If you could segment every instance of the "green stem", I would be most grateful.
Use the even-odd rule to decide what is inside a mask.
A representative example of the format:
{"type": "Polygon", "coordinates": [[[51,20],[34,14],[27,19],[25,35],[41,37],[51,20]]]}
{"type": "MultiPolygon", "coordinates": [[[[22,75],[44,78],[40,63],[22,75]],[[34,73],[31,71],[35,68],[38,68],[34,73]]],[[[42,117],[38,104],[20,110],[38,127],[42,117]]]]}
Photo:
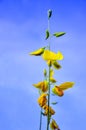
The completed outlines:
{"type": "MultiPolygon", "coordinates": [[[[49,109],[50,105],[50,65],[49,67],[49,71],[48,69],[49,73],[49,77],[48,80],[49,84],[48,89],[48,109],[47,122],[47,130],[49,130],[50,117],[49,109]]],[[[50,22],[48,18],[48,31],[50,31],[50,22]]],[[[49,45],[48,46],[50,51],[50,40],[49,42],[49,45]]],[[[49,39],[50,39],[50,38],[49,37],[49,39]]]]}
{"type": "Polygon", "coordinates": [[[40,114],[40,121],[39,130],[41,130],[42,124],[42,109],[41,107],[40,114]]]}

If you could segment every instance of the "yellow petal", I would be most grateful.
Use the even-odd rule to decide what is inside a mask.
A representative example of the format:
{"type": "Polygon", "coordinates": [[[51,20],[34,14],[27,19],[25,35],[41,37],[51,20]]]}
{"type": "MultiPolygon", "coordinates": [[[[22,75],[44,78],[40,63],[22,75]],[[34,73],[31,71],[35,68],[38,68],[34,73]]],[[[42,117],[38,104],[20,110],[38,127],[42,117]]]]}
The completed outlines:
{"type": "Polygon", "coordinates": [[[33,86],[37,88],[41,88],[41,86],[43,82],[38,82],[37,84],[33,84],[33,86]]]}
{"type": "Polygon", "coordinates": [[[60,69],[61,67],[61,66],[57,61],[53,61],[52,64],[55,69],[60,69]]]}
{"type": "Polygon", "coordinates": [[[44,60],[51,60],[49,61],[57,60],[61,60],[62,59],[62,55],[59,51],[57,54],[51,51],[47,50],[45,50],[42,56],[44,60]]]}
{"type": "Polygon", "coordinates": [[[63,60],[64,56],[63,55],[60,51],[58,51],[57,56],[57,60],[63,60]]]}
{"type": "Polygon", "coordinates": [[[63,91],[57,86],[56,85],[53,89],[52,87],[52,92],[57,95],[61,97],[62,96],[64,95],[63,91]]]}
{"type": "Polygon", "coordinates": [[[45,47],[41,48],[30,53],[30,55],[41,56],[39,55],[43,54],[45,47]]]}
{"type": "Polygon", "coordinates": [[[61,90],[65,90],[73,87],[74,83],[75,82],[64,82],[66,83],[61,83],[63,84],[59,85],[59,87],[61,90]]]}
{"type": "Polygon", "coordinates": [[[38,82],[37,84],[33,84],[33,86],[39,89],[43,92],[46,92],[48,89],[48,83],[45,79],[45,81],[38,82]]]}

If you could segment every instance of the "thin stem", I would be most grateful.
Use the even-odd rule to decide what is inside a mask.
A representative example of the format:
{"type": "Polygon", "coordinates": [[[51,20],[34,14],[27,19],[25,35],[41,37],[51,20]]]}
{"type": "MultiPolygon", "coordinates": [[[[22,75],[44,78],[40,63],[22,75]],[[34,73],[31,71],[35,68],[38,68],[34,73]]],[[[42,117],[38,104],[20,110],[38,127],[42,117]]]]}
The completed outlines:
{"type": "Polygon", "coordinates": [[[41,107],[40,114],[40,121],[39,130],[41,130],[42,124],[42,109],[41,107]]]}
{"type": "MultiPolygon", "coordinates": [[[[50,65],[49,67],[49,71],[48,69],[49,73],[49,75],[48,82],[49,80],[48,93],[48,109],[47,122],[47,130],[49,130],[50,117],[49,109],[50,105],[50,65]]],[[[48,18],[48,31],[50,31],[50,22],[48,18]]],[[[48,44],[49,44],[48,46],[50,51],[50,42],[50,40],[48,44]]]]}

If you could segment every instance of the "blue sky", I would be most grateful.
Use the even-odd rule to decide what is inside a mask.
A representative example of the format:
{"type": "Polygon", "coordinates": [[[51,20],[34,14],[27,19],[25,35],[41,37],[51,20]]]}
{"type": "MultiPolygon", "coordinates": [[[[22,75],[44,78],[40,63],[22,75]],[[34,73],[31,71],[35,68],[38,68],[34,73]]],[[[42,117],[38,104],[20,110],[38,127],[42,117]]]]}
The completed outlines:
{"type": "MultiPolygon", "coordinates": [[[[51,47],[56,53],[59,49],[64,55],[64,60],[60,62],[62,66],[61,70],[55,72],[55,77],[59,83],[67,81],[74,81],[75,85],[73,89],[66,91],[64,97],[54,99],[59,102],[57,106],[54,107],[56,111],[55,119],[56,119],[61,129],[62,130],[86,130],[86,124],[85,126],[86,120],[85,118],[86,114],[86,88],[85,84],[86,80],[86,57],[85,59],[86,51],[86,4],[86,0],[65,0],[67,1],[61,0],[36,0],[38,1],[32,0],[0,0],[0,130],[34,130],[34,129],[38,130],[39,126],[39,107],[37,103],[38,93],[36,89],[32,87],[32,84],[37,82],[43,79],[43,75],[42,70],[46,67],[46,63],[39,57],[32,57],[27,54],[34,50],[44,46],[48,43],[45,40],[45,31],[47,28],[47,10],[52,8],[53,12],[52,17],[50,21],[51,31],[52,33],[58,31],[65,31],[67,34],[61,38],[57,39],[51,38],[51,47]]],[[[43,130],[46,129],[45,124],[46,119],[44,119],[43,130]]]]}

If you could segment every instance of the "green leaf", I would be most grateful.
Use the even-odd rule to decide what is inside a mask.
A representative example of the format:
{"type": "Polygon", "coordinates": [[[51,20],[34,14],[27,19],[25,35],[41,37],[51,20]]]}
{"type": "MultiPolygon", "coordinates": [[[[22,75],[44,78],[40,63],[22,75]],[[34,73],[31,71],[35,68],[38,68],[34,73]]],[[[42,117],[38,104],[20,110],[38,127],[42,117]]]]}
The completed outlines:
{"type": "Polygon", "coordinates": [[[48,30],[46,30],[46,41],[48,39],[50,35],[48,30]]]}
{"type": "Polygon", "coordinates": [[[63,34],[67,34],[64,32],[57,32],[53,34],[54,36],[59,37],[65,35],[63,34]]]}
{"type": "Polygon", "coordinates": [[[51,104],[55,105],[59,102],[53,102],[51,104]]]}

